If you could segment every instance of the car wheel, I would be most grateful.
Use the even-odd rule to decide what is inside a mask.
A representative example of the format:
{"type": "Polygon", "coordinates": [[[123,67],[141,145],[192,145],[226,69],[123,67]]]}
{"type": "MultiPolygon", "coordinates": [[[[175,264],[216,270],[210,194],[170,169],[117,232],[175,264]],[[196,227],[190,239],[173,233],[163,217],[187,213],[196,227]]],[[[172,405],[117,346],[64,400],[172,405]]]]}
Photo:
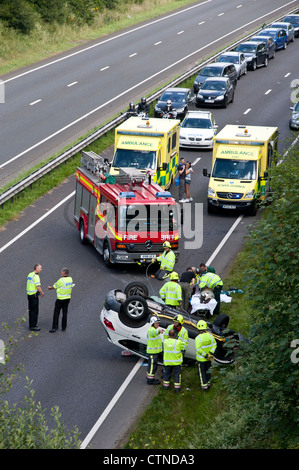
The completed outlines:
{"type": "Polygon", "coordinates": [[[224,100],[224,102],[223,107],[226,108],[227,108],[228,102],[228,100],[227,95],[224,100]]]}
{"type": "Polygon", "coordinates": [[[111,267],[112,263],[111,262],[111,254],[109,244],[106,240],[104,243],[103,252],[103,258],[105,263],[107,267],[111,267]]]}
{"type": "Polygon", "coordinates": [[[257,208],[258,208],[256,200],[255,200],[251,206],[248,211],[248,215],[251,216],[256,216],[257,212],[257,208]]]}
{"type": "Polygon", "coordinates": [[[254,71],[256,70],[257,66],[256,60],[254,60],[251,67],[251,70],[254,71]]]}
{"type": "Polygon", "coordinates": [[[283,49],[286,50],[287,48],[287,42],[285,42],[283,46],[283,49]]]}
{"type": "Polygon", "coordinates": [[[244,75],[247,75],[247,65],[244,70],[244,75]]]}
{"type": "Polygon", "coordinates": [[[82,244],[86,244],[87,242],[87,240],[85,236],[85,229],[84,222],[81,218],[79,230],[79,235],[80,241],[82,244]]]}
{"type": "Polygon", "coordinates": [[[273,50],[272,60],[273,59],[275,58],[275,50],[273,50]]]}
{"type": "Polygon", "coordinates": [[[143,326],[147,322],[148,314],[148,308],[146,300],[143,297],[136,295],[129,297],[122,305],[120,316],[121,321],[127,325],[135,328],[143,326]]]}
{"type": "Polygon", "coordinates": [[[135,295],[148,296],[148,289],[146,285],[144,283],[135,281],[130,283],[125,287],[124,292],[128,298],[129,297],[135,295]]]}
{"type": "Polygon", "coordinates": [[[231,104],[232,103],[234,102],[234,98],[235,92],[233,92],[231,100],[231,104]]]}
{"type": "Polygon", "coordinates": [[[219,328],[227,328],[229,321],[229,316],[223,313],[221,314],[219,314],[213,323],[213,325],[217,326],[219,328]]]}

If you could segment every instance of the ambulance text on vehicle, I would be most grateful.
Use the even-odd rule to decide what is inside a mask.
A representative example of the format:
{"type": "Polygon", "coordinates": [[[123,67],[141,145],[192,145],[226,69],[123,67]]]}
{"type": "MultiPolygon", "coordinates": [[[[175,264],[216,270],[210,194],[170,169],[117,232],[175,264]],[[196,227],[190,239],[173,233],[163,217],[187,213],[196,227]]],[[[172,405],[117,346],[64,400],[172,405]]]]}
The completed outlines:
{"type": "Polygon", "coordinates": [[[79,232],[80,239],[82,243],[90,242],[104,258],[105,263],[109,266],[116,263],[134,263],[149,262],[164,251],[163,242],[169,241],[174,252],[178,257],[179,229],[179,213],[177,205],[170,193],[148,179],[148,176],[133,168],[121,170],[118,175],[113,176],[108,173],[109,165],[99,156],[91,152],[83,152],[80,166],[76,172],[76,188],[74,214],[74,220],[79,232]]]}
{"type": "Polygon", "coordinates": [[[208,212],[212,212],[215,209],[234,210],[238,209],[246,211],[255,216],[257,209],[257,203],[265,199],[267,188],[266,184],[268,177],[267,170],[271,164],[275,162],[278,143],[278,127],[226,125],[216,136],[214,142],[212,164],[212,170],[210,175],[205,168],[202,175],[210,177],[207,196],[208,208],[208,212]]]}
{"type": "Polygon", "coordinates": [[[152,175],[152,181],[155,182],[165,189],[169,188],[174,178],[179,158],[179,143],[180,121],[173,119],[168,119],[131,117],[115,129],[115,144],[114,155],[110,169],[110,173],[114,175],[118,175],[121,168],[134,168],[143,172],[150,172],[152,175]]]}

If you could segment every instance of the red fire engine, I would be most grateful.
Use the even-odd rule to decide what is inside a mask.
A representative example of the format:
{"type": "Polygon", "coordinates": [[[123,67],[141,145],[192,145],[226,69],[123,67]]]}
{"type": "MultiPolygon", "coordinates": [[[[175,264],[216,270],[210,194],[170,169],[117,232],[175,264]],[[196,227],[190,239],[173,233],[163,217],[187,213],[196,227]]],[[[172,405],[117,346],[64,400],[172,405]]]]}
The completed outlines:
{"type": "Polygon", "coordinates": [[[118,176],[108,174],[109,165],[107,161],[93,152],[82,152],[81,166],[77,168],[76,177],[76,189],[74,215],[74,220],[79,232],[81,243],[91,242],[103,257],[107,266],[117,263],[139,263],[149,261],[163,252],[163,242],[169,241],[176,256],[178,256],[179,228],[179,212],[175,201],[170,193],[151,181],[150,176],[130,168],[123,168],[118,176]]]}

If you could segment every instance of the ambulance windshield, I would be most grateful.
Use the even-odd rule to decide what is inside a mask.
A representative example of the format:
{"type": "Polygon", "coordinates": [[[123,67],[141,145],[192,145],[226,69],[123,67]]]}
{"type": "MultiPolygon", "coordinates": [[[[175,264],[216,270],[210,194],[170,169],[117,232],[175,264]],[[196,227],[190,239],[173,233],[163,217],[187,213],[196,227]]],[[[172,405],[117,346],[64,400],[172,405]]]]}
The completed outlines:
{"type": "Polygon", "coordinates": [[[178,214],[176,206],[165,204],[155,204],[151,205],[135,204],[131,204],[129,205],[121,205],[119,211],[118,226],[119,230],[125,231],[131,233],[148,231],[159,232],[171,232],[178,229],[178,214]]]}
{"type": "Polygon", "coordinates": [[[217,158],[213,168],[212,177],[217,178],[239,179],[246,180],[257,180],[257,162],[252,160],[236,160],[217,158]]]}
{"type": "Polygon", "coordinates": [[[145,169],[155,170],[156,152],[154,151],[149,151],[126,149],[117,149],[114,158],[112,166],[114,167],[121,168],[128,167],[138,169],[140,170],[145,169]]]}

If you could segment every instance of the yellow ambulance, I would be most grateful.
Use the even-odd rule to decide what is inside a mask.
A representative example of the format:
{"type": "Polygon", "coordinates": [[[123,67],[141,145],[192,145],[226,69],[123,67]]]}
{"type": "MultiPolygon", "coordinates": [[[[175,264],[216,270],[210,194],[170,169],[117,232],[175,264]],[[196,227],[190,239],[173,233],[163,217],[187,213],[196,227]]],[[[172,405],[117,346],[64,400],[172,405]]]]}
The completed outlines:
{"type": "Polygon", "coordinates": [[[234,125],[226,125],[215,137],[213,149],[212,168],[210,175],[206,169],[203,169],[203,175],[210,177],[207,194],[208,212],[211,213],[217,209],[230,210],[242,210],[252,215],[256,214],[258,202],[264,200],[266,196],[266,184],[268,177],[267,169],[275,161],[278,144],[278,136],[279,132],[277,127],[234,125]]]}
{"type": "Polygon", "coordinates": [[[110,169],[110,174],[115,175],[119,174],[120,168],[133,168],[145,173],[151,175],[152,181],[165,189],[169,188],[174,178],[179,158],[179,143],[180,121],[175,119],[146,118],[138,117],[131,117],[125,121],[115,129],[115,142],[114,155],[110,169]]]}

